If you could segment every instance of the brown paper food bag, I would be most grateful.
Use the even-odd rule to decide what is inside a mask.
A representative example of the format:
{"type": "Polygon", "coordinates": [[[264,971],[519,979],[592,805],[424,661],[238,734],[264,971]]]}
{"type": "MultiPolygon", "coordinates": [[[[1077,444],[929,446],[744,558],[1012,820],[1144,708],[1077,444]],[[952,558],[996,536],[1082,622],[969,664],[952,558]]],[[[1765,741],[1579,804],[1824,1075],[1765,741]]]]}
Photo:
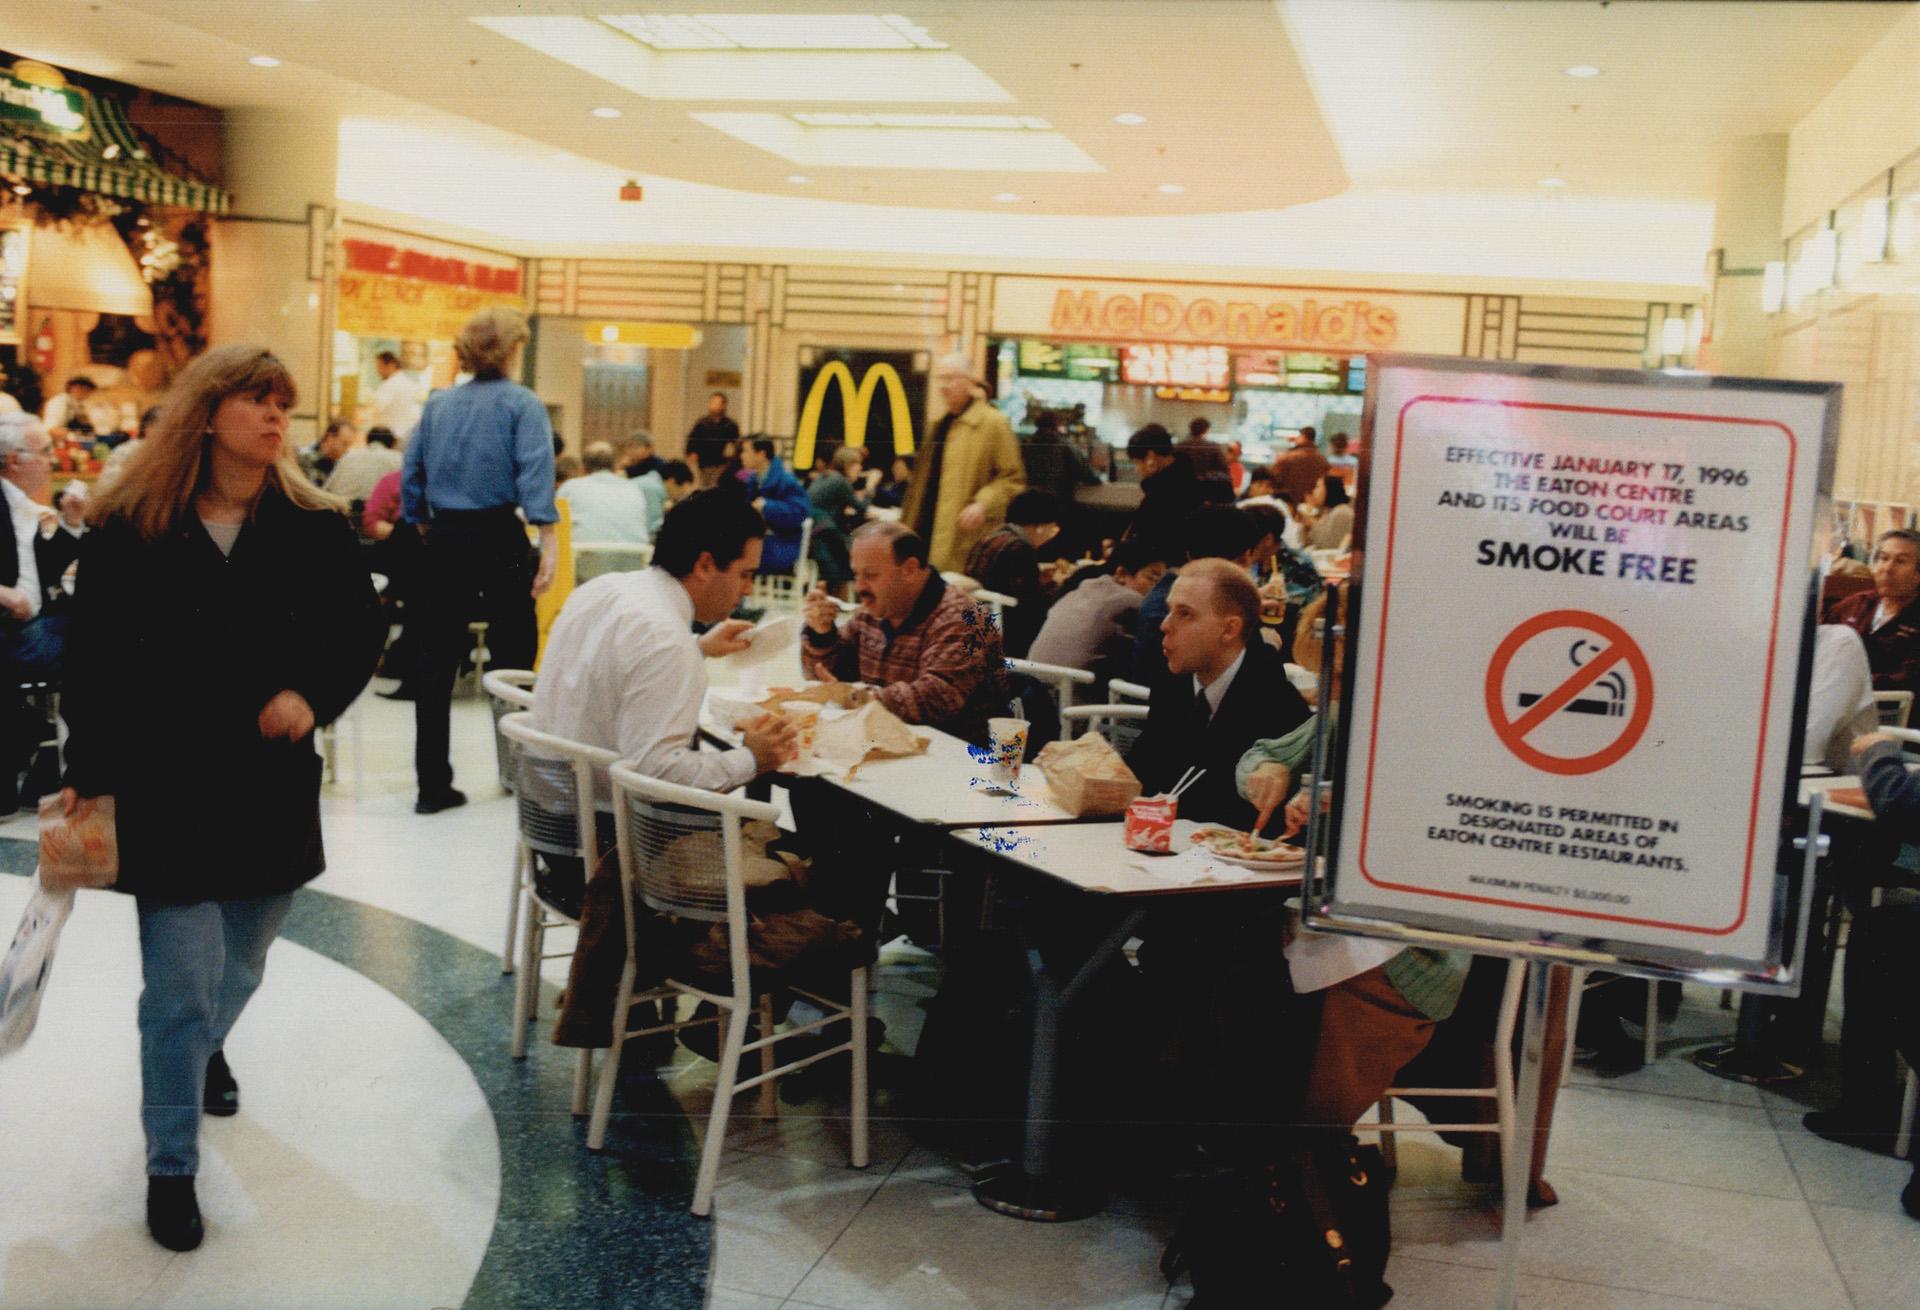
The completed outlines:
{"type": "Polygon", "coordinates": [[[1042,772],[1058,806],[1077,817],[1100,816],[1123,813],[1130,802],[1141,794],[1141,784],[1107,740],[1096,732],[1068,741],[1055,741],[1041,750],[1035,762],[1042,772]]]}
{"type": "Polygon", "coordinates": [[[39,837],[39,862],[41,885],[50,892],[112,887],[117,882],[118,864],[114,797],[106,796],[80,799],[71,817],[61,813],[61,796],[57,793],[43,797],[38,805],[39,837]]]}

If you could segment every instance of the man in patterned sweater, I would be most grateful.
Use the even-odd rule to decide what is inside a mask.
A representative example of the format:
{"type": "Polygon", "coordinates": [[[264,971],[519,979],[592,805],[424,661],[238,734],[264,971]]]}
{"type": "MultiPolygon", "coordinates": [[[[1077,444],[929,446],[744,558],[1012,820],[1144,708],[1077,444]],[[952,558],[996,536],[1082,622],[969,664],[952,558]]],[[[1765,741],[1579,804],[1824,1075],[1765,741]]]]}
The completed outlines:
{"type": "Polygon", "coordinates": [[[808,629],[802,651],[804,669],[810,678],[867,683],[878,688],[877,698],[903,721],[935,727],[984,746],[988,718],[1005,713],[1010,693],[1006,680],[1002,639],[989,611],[943,581],[927,564],[927,545],[919,535],[899,523],[879,522],[862,527],[852,538],[851,559],[860,609],[836,629],[836,608],[821,585],[808,596],[803,610],[808,629]]]}

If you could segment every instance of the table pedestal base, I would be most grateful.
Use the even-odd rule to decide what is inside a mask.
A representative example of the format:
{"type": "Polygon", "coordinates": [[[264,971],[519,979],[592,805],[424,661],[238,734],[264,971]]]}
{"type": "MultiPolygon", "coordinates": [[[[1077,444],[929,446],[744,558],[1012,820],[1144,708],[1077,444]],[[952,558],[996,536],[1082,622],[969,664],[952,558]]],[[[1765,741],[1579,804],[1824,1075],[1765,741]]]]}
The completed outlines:
{"type": "Polygon", "coordinates": [[[1075,1221],[1099,1213],[1102,1207],[1098,1188],[1064,1179],[1033,1179],[1016,1166],[1010,1166],[976,1182],[972,1189],[975,1199],[986,1208],[1005,1215],[1035,1222],[1054,1223],[1075,1221]]]}

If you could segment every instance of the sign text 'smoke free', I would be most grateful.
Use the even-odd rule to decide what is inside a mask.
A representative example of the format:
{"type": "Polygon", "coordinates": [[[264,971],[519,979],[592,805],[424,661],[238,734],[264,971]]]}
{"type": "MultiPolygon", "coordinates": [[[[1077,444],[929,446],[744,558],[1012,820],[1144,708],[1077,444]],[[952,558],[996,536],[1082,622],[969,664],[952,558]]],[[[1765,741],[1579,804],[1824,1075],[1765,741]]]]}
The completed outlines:
{"type": "Polygon", "coordinates": [[[1482,926],[1498,937],[1543,932],[1746,961],[1767,956],[1781,801],[1789,774],[1819,454],[1831,395],[1608,380],[1601,374],[1475,371],[1389,356],[1374,378],[1363,585],[1358,594],[1334,897],[1341,912],[1418,924],[1423,917],[1482,926]]]}

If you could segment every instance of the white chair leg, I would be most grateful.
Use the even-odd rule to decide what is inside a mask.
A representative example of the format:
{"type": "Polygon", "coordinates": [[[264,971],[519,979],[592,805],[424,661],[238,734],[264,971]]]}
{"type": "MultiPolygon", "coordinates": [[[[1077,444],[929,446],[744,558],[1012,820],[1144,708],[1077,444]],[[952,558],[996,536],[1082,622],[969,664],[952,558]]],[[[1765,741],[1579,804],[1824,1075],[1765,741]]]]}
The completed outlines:
{"type": "Polygon", "coordinates": [[[540,954],[543,936],[540,911],[529,902],[523,904],[522,960],[519,975],[515,981],[515,996],[509,1052],[516,1059],[526,1058],[527,1030],[537,998],[540,979],[540,954]]]}
{"type": "Polygon", "coordinates": [[[589,1108],[589,1095],[592,1082],[592,1063],[593,1053],[591,1048],[582,1048],[577,1052],[573,1083],[571,1113],[577,1117],[587,1115],[589,1108]]]}
{"type": "Polygon", "coordinates": [[[526,856],[525,848],[517,840],[514,848],[510,889],[509,908],[504,945],[501,960],[503,974],[512,974],[515,968],[514,957],[521,901],[523,893],[523,869],[526,856]]]}
{"type": "MultiPolygon", "coordinates": [[[[777,1114],[777,1089],[776,1080],[769,1078],[759,1084],[759,1110],[763,1118],[771,1119],[777,1114]]],[[[774,1019],[772,995],[761,996],[757,1006],[760,1034],[762,1041],[772,1036],[774,1019]]],[[[771,1045],[763,1045],[760,1049],[760,1074],[770,1074],[776,1063],[775,1047],[771,1045]]]]}
{"type": "Polygon", "coordinates": [[[1561,1075],[1561,1084],[1565,1085],[1569,1080],[1573,1061],[1577,1027],[1588,970],[1574,967],[1569,982],[1569,997],[1561,1075]]]}
{"type": "Polygon", "coordinates": [[[1910,1068],[1907,1073],[1894,1155],[1906,1160],[1911,1146],[1916,1111],[1920,1109],[1920,1074],[1910,1068]]]}
{"type": "Polygon", "coordinates": [[[719,1162],[727,1129],[735,1081],[750,1010],[729,1011],[726,1022],[719,1073],[715,1086],[706,1139],[704,1143],[691,1212],[703,1218],[710,1213],[719,1162]]]}
{"type": "Polygon", "coordinates": [[[854,1168],[865,1168],[869,1161],[868,1120],[868,972],[864,967],[852,971],[850,986],[852,1036],[851,1141],[850,1162],[854,1168]]]}
{"type": "MultiPolygon", "coordinates": [[[[1397,1170],[1397,1133],[1390,1131],[1379,1132],[1379,1146],[1386,1165],[1390,1170],[1397,1170]]],[[[1382,1097],[1378,1105],[1379,1122],[1384,1125],[1391,1125],[1395,1122],[1392,1097],[1382,1097]]]]}
{"type": "Polygon", "coordinates": [[[1646,1066],[1655,1063],[1658,1054],[1659,984],[1654,979],[1646,979],[1647,994],[1644,1020],[1643,1059],[1646,1066]]]}

